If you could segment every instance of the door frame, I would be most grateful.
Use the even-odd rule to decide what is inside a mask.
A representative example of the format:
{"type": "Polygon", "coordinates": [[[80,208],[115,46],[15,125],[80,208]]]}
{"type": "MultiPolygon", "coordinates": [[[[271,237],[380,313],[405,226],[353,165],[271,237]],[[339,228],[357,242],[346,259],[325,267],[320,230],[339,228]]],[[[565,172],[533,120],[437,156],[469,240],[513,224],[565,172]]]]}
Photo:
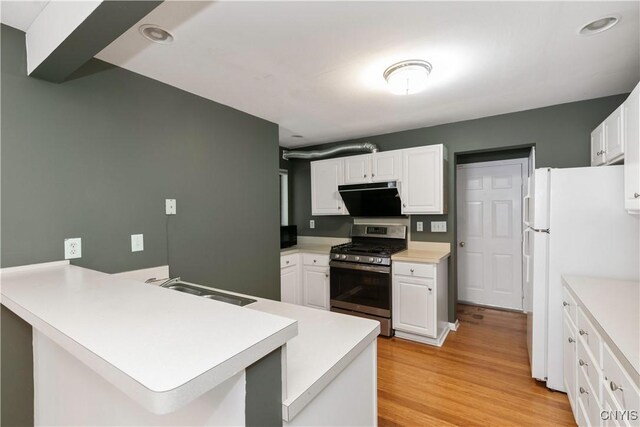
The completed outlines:
{"type": "MultiPolygon", "coordinates": [[[[521,271],[520,280],[522,309],[514,309],[460,300],[458,296],[458,292],[456,292],[456,304],[461,303],[492,308],[509,311],[524,312],[524,267],[522,245],[524,226],[524,206],[523,197],[528,193],[528,181],[530,169],[530,158],[522,157],[512,159],[476,162],[472,163],[456,164],[455,175],[455,225],[454,244],[456,255],[456,280],[460,277],[461,264],[458,259],[458,253],[460,225],[457,221],[460,195],[457,190],[458,182],[458,171],[461,169],[469,169],[481,167],[500,166],[517,165],[521,165],[521,195],[520,200],[521,206],[520,229],[520,253],[521,271]]],[[[460,285],[458,282],[456,288],[460,285]]]]}

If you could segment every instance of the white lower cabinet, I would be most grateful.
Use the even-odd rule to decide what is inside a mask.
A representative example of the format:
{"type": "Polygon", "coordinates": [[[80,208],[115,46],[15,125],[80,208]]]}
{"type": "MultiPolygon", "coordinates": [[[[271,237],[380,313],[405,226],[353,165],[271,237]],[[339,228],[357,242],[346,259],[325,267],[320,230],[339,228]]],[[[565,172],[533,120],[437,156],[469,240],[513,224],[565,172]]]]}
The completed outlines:
{"type": "Polygon", "coordinates": [[[284,302],[326,310],[330,309],[329,269],[328,265],[329,261],[329,256],[324,254],[304,253],[296,253],[281,256],[281,274],[280,278],[281,294],[281,301],[284,302]]]}
{"type": "Polygon", "coordinates": [[[565,310],[563,317],[563,339],[564,381],[576,422],[580,426],[640,426],[640,391],[633,376],[618,359],[611,348],[617,348],[590,318],[589,309],[581,304],[579,300],[572,295],[568,287],[563,287],[564,300],[571,299],[571,304],[575,305],[573,314],[570,310],[565,310]],[[577,318],[577,324],[572,320],[577,318]]]}
{"type": "Polygon", "coordinates": [[[448,301],[447,264],[445,260],[437,264],[393,262],[392,267],[393,276],[392,299],[392,317],[395,336],[434,345],[441,346],[449,332],[448,313],[448,301]]]}

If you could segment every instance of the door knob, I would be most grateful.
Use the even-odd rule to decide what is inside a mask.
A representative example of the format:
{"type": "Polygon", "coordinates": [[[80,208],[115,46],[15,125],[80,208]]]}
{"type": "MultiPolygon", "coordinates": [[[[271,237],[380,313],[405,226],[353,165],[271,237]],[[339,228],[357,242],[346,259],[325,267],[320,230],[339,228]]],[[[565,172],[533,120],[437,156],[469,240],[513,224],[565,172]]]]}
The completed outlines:
{"type": "Polygon", "coordinates": [[[466,246],[465,245],[465,242],[460,242],[459,246],[460,245],[462,247],[466,246]]]}
{"type": "Polygon", "coordinates": [[[634,198],[639,198],[640,197],[640,193],[636,193],[638,192],[634,193],[634,198]]]}

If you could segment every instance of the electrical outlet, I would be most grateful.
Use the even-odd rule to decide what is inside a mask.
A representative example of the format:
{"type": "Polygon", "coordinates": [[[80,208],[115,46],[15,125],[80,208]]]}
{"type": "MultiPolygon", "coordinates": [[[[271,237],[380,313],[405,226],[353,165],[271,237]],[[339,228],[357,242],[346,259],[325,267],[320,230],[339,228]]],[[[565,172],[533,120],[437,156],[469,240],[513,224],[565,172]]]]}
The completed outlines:
{"type": "Polygon", "coordinates": [[[82,254],[81,249],[81,238],[68,238],[64,240],[65,259],[72,259],[81,258],[82,254]]]}
{"type": "Polygon", "coordinates": [[[310,219],[309,224],[310,229],[314,229],[315,227],[315,220],[311,220],[310,219]]]}
{"type": "Polygon", "coordinates": [[[136,235],[131,235],[131,251],[134,252],[143,251],[144,249],[143,234],[134,234],[136,235]]]}
{"type": "Polygon", "coordinates": [[[422,232],[423,230],[423,222],[421,221],[419,221],[416,223],[417,229],[418,232],[422,232]]]}
{"type": "Polygon", "coordinates": [[[432,221],[431,224],[431,232],[446,232],[447,230],[447,225],[446,221],[432,221]]]}
{"type": "Polygon", "coordinates": [[[176,199],[166,199],[165,202],[165,211],[166,215],[175,215],[176,213],[176,199]]]}

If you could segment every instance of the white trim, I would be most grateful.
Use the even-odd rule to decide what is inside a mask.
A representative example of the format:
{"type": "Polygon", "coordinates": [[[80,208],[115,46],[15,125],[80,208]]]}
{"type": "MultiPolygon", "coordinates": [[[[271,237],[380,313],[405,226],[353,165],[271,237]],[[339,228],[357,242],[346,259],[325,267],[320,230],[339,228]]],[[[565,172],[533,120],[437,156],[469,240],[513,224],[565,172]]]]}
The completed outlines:
{"type": "Polygon", "coordinates": [[[445,341],[451,328],[447,327],[448,328],[443,328],[442,332],[438,336],[437,338],[432,338],[424,336],[406,332],[399,331],[395,331],[395,337],[398,338],[405,339],[422,343],[434,346],[441,347],[445,341]]]}
{"type": "Polygon", "coordinates": [[[496,166],[515,165],[519,164],[527,167],[529,160],[528,158],[523,157],[521,158],[502,160],[481,162],[477,162],[465,164],[461,164],[457,165],[457,169],[466,169],[472,168],[491,167],[496,166]]]}
{"type": "Polygon", "coordinates": [[[10,273],[15,272],[26,271],[34,269],[56,267],[69,265],[69,260],[60,260],[62,261],[57,261],[42,263],[25,265],[12,267],[2,268],[1,267],[0,272],[5,273],[10,273]]]}
{"type": "Polygon", "coordinates": [[[450,322],[448,323],[449,327],[450,330],[455,332],[456,331],[457,331],[460,325],[459,321],[457,318],[454,323],[450,322]]]}

